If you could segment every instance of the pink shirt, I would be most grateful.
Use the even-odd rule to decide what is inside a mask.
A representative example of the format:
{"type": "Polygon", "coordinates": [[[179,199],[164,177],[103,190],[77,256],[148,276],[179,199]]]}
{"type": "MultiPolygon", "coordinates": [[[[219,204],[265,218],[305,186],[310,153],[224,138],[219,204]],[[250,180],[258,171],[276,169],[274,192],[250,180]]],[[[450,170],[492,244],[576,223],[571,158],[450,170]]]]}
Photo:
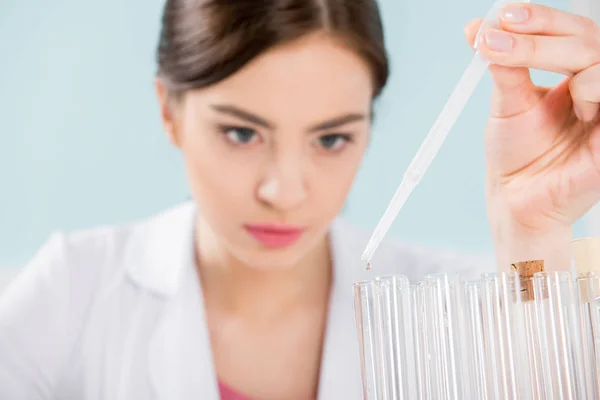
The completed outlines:
{"type": "Polygon", "coordinates": [[[251,400],[251,399],[235,391],[220,381],[218,381],[218,383],[220,395],[221,400],[251,400]]]}
{"type": "Polygon", "coordinates": [[[222,382],[218,380],[218,384],[220,395],[220,399],[223,400],[251,400],[250,398],[237,392],[222,382]]]}

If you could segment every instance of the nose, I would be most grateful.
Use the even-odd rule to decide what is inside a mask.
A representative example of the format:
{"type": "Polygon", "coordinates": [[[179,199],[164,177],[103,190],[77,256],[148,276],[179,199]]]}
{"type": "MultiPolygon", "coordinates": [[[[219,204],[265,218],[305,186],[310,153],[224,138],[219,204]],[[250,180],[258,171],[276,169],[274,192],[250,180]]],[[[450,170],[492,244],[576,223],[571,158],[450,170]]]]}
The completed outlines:
{"type": "Polygon", "coordinates": [[[281,157],[270,165],[267,173],[259,185],[258,190],[258,197],[260,201],[275,209],[282,211],[290,211],[300,206],[306,200],[307,195],[302,168],[302,163],[301,159],[288,156],[281,157]]]}

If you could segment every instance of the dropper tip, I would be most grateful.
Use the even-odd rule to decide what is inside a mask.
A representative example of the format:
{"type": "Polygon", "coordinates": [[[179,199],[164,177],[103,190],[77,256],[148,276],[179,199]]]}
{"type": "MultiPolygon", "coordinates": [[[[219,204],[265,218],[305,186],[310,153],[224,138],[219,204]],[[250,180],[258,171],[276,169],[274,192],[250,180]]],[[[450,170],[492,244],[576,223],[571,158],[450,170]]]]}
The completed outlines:
{"type": "Polygon", "coordinates": [[[368,251],[366,251],[362,254],[361,259],[361,261],[365,263],[370,263],[370,255],[368,251]]]}
{"type": "Polygon", "coordinates": [[[371,264],[369,261],[366,265],[366,269],[368,272],[371,268],[371,264]]]}

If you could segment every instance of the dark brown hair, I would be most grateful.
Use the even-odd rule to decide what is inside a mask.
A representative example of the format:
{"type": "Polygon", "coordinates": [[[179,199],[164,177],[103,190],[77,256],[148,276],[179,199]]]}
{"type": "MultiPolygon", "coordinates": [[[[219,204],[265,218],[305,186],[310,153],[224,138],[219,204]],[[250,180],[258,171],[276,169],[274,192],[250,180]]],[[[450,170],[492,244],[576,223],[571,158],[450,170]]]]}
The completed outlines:
{"type": "Polygon", "coordinates": [[[374,97],[378,96],[386,84],[389,72],[388,60],[384,44],[384,37],[379,10],[376,0],[166,0],[157,54],[158,62],[158,75],[171,93],[177,96],[188,90],[206,87],[216,83],[235,73],[260,54],[272,47],[319,30],[324,30],[342,40],[368,63],[373,74],[374,97]]]}

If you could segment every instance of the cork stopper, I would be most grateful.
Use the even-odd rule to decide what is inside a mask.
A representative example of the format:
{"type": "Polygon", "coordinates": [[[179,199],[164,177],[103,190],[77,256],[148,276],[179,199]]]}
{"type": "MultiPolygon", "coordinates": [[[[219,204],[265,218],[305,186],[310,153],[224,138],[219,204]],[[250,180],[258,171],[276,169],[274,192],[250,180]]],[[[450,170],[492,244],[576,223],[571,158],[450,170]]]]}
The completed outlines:
{"type": "Polygon", "coordinates": [[[530,302],[535,300],[533,278],[535,273],[544,272],[544,260],[532,260],[530,261],[525,261],[514,263],[511,266],[512,270],[518,273],[520,281],[522,300],[524,302],[530,302]]]}
{"type": "MultiPolygon", "coordinates": [[[[580,295],[583,302],[590,302],[590,285],[600,286],[598,280],[586,279],[591,271],[600,271],[600,237],[577,238],[571,242],[572,253],[575,266],[578,276],[580,295]]],[[[593,287],[595,294],[600,294],[600,287],[593,287]]]]}

